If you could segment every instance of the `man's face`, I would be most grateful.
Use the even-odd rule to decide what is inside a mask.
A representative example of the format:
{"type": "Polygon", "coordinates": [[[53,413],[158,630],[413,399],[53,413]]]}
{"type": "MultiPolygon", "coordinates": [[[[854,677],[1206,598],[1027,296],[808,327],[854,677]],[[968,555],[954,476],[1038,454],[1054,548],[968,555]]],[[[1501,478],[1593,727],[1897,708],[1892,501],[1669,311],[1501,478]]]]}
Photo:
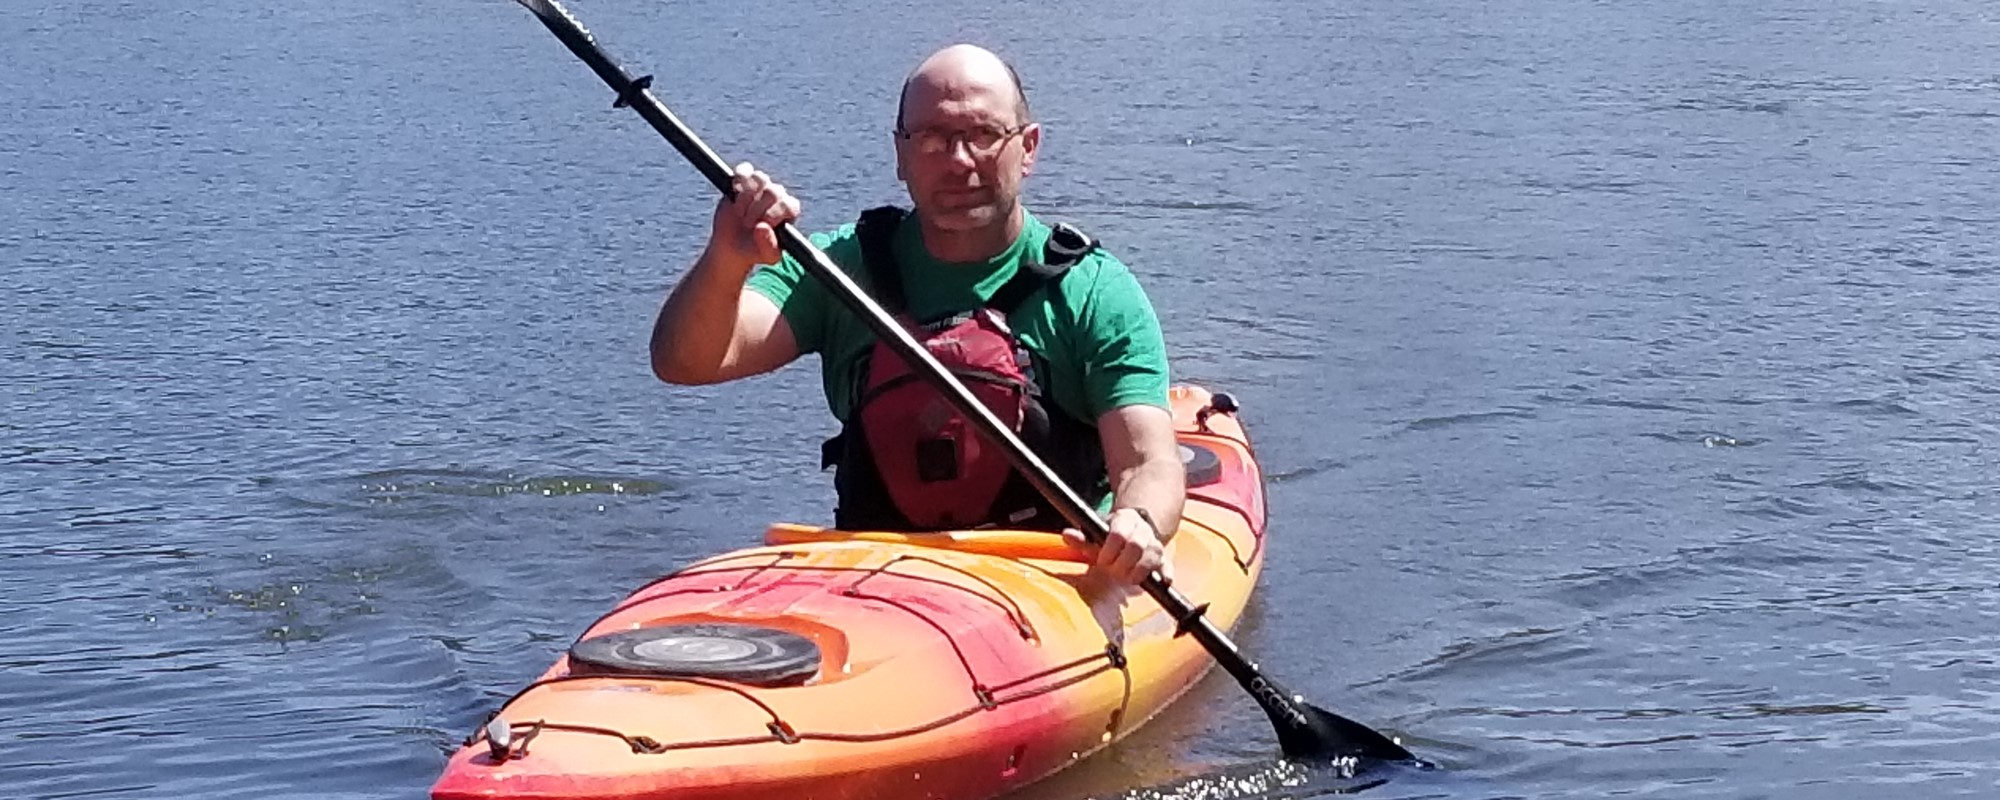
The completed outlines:
{"type": "Polygon", "coordinates": [[[906,184],[913,203],[928,224],[944,230],[971,231],[1004,224],[1017,206],[1022,180],[1031,173],[1039,140],[1039,126],[1020,121],[1012,86],[959,85],[948,87],[913,85],[903,105],[903,130],[896,135],[898,175],[906,184]]]}

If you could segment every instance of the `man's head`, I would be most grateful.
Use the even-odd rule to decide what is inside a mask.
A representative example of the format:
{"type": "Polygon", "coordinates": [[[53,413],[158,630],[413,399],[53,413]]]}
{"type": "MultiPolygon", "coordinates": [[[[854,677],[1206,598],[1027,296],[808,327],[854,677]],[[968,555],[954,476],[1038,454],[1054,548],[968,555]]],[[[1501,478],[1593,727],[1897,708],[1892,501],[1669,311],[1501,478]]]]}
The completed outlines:
{"type": "Polygon", "coordinates": [[[901,95],[896,132],[897,174],[905,182],[913,202],[927,224],[948,232],[970,232],[1006,224],[1018,211],[1020,184],[1031,173],[1039,143],[1040,127],[1032,122],[1023,90],[1013,69],[990,51],[964,44],[945,48],[930,56],[906,79],[901,95]]]}

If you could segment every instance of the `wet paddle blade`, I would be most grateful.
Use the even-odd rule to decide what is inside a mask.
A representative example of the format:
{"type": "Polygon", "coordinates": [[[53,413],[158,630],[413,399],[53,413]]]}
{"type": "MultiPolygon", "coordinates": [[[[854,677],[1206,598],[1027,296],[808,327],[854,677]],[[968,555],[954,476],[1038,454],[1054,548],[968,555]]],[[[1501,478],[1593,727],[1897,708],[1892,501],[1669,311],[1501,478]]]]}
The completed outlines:
{"type": "Polygon", "coordinates": [[[1329,761],[1342,758],[1355,758],[1394,762],[1413,762],[1417,757],[1393,740],[1365,725],[1304,702],[1298,702],[1295,707],[1305,716],[1304,725],[1295,724],[1299,721],[1273,719],[1278,731],[1282,751],[1289,758],[1312,761],[1329,761]]]}
{"type": "MultiPolygon", "coordinates": [[[[1274,727],[1283,753],[1289,759],[1320,763],[1349,760],[1419,763],[1415,756],[1393,740],[1365,725],[1306,702],[1304,698],[1285,689],[1245,658],[1204,619],[1199,619],[1187,630],[1216,657],[1219,665],[1229,672],[1265,712],[1274,727]]],[[[1168,607],[1185,607],[1185,601],[1176,594],[1162,604],[1168,607]]]]}

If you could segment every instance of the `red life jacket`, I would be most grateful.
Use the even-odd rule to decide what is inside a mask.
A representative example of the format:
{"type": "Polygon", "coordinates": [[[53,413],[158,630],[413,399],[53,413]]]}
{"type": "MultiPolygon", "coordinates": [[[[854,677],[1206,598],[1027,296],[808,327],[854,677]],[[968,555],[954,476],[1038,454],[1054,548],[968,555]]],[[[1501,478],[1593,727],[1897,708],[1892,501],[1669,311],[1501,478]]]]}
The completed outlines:
{"type": "MultiPolygon", "coordinates": [[[[843,433],[827,444],[823,464],[838,465],[835,480],[840,497],[835,526],[851,530],[947,530],[989,526],[1054,530],[1066,526],[1061,517],[1009,463],[1003,451],[887,346],[878,341],[856,371],[859,381],[843,433]]],[[[1062,272],[1096,247],[1095,242],[1067,225],[1056,228],[1040,262],[1028,262],[981,307],[922,322],[908,318],[900,271],[891,244],[905,212],[886,206],[863,213],[856,232],[878,301],[944,366],[1065,481],[1086,496],[1105,482],[1102,452],[1094,425],[1076,419],[1045,399],[1036,378],[1035,356],[1013,335],[1007,316],[1038,290],[1056,291],[1062,272]]]]}

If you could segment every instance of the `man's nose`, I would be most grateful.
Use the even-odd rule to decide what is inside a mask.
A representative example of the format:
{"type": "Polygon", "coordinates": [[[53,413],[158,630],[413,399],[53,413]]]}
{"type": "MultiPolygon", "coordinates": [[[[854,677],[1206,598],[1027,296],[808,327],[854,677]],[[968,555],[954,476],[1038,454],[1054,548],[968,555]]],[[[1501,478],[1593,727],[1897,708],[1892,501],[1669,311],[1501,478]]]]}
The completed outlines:
{"type": "Polygon", "coordinates": [[[977,166],[979,160],[970,143],[962,136],[952,136],[947,143],[947,152],[953,164],[967,169],[977,166]]]}

